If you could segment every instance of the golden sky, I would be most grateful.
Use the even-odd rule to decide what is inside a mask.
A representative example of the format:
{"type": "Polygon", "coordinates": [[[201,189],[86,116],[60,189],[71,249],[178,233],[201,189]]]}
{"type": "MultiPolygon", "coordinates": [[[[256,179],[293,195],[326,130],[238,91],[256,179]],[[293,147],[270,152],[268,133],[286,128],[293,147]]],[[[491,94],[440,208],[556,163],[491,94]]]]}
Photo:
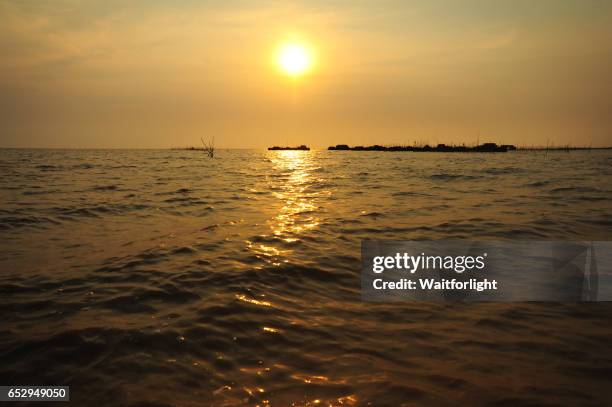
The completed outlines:
{"type": "Polygon", "coordinates": [[[337,143],[370,144],[496,141],[500,143],[612,145],[612,2],[584,0],[494,1],[487,0],[375,1],[283,1],[39,0],[0,1],[0,147],[162,147],[198,145],[200,137],[215,136],[218,147],[264,147],[274,144],[306,144],[323,147],[337,143]],[[293,78],[283,74],[274,62],[274,52],[287,40],[309,45],[317,57],[309,74],[293,78]]]}

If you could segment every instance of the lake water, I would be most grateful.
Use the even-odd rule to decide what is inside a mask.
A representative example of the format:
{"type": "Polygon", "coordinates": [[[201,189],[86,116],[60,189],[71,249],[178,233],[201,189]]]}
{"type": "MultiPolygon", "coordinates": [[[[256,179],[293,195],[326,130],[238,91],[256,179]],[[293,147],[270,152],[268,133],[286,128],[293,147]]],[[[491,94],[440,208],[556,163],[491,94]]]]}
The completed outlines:
{"type": "Polygon", "coordinates": [[[362,239],[443,239],[609,240],[612,223],[612,151],[554,152],[516,152],[493,154],[380,152],[220,150],[212,160],[197,151],[141,150],[0,150],[0,361],[0,384],[70,385],[73,405],[184,406],[215,405],[427,405],[482,404],[508,406],[543,404],[594,405],[612,404],[612,305],[608,303],[579,304],[541,303],[411,303],[371,304],[360,300],[360,243],[362,239]]]}

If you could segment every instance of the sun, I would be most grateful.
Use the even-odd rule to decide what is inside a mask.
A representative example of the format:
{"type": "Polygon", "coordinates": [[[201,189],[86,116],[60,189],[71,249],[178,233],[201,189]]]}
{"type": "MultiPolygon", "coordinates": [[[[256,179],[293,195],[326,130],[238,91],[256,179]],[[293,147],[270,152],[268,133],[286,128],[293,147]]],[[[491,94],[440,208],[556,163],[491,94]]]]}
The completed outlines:
{"type": "Polygon", "coordinates": [[[277,55],[277,63],[280,69],[286,74],[292,77],[297,77],[309,72],[313,64],[313,55],[310,49],[305,45],[298,43],[287,43],[280,46],[277,55]]]}

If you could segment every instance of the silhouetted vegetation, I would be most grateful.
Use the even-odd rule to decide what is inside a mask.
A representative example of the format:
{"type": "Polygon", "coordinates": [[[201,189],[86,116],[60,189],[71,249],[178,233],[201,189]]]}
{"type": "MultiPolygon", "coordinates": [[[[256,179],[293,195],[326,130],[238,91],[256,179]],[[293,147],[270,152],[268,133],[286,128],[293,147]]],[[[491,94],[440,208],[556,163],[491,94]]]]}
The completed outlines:
{"type": "Polygon", "coordinates": [[[209,157],[210,158],[214,158],[214,153],[215,149],[214,144],[214,135],[212,139],[212,140],[205,142],[203,138],[201,138],[201,141],[204,147],[204,151],[206,151],[209,157]]]}
{"type": "Polygon", "coordinates": [[[417,145],[409,146],[405,145],[389,146],[374,145],[372,146],[360,146],[350,147],[345,144],[341,144],[329,147],[328,150],[353,151],[401,151],[424,152],[505,152],[518,149],[513,145],[498,145],[495,143],[485,143],[483,144],[474,146],[437,144],[437,146],[433,147],[427,144],[423,145],[417,145]]]}

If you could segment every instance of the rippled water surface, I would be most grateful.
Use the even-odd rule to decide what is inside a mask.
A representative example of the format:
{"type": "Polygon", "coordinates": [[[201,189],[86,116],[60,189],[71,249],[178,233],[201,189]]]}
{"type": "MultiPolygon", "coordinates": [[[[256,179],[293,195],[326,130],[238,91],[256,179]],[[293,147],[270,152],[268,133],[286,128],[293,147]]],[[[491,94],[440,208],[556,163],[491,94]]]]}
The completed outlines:
{"type": "Polygon", "coordinates": [[[212,405],[453,405],[459,403],[507,406],[541,404],[592,405],[611,404],[612,356],[612,306],[605,304],[443,304],[421,303],[371,304],[360,302],[360,243],[362,239],[609,239],[612,222],[612,151],[537,153],[476,154],[221,150],[213,161],[197,151],[138,150],[0,150],[0,310],[0,384],[70,384],[73,405],[185,406],[212,405]]]}

